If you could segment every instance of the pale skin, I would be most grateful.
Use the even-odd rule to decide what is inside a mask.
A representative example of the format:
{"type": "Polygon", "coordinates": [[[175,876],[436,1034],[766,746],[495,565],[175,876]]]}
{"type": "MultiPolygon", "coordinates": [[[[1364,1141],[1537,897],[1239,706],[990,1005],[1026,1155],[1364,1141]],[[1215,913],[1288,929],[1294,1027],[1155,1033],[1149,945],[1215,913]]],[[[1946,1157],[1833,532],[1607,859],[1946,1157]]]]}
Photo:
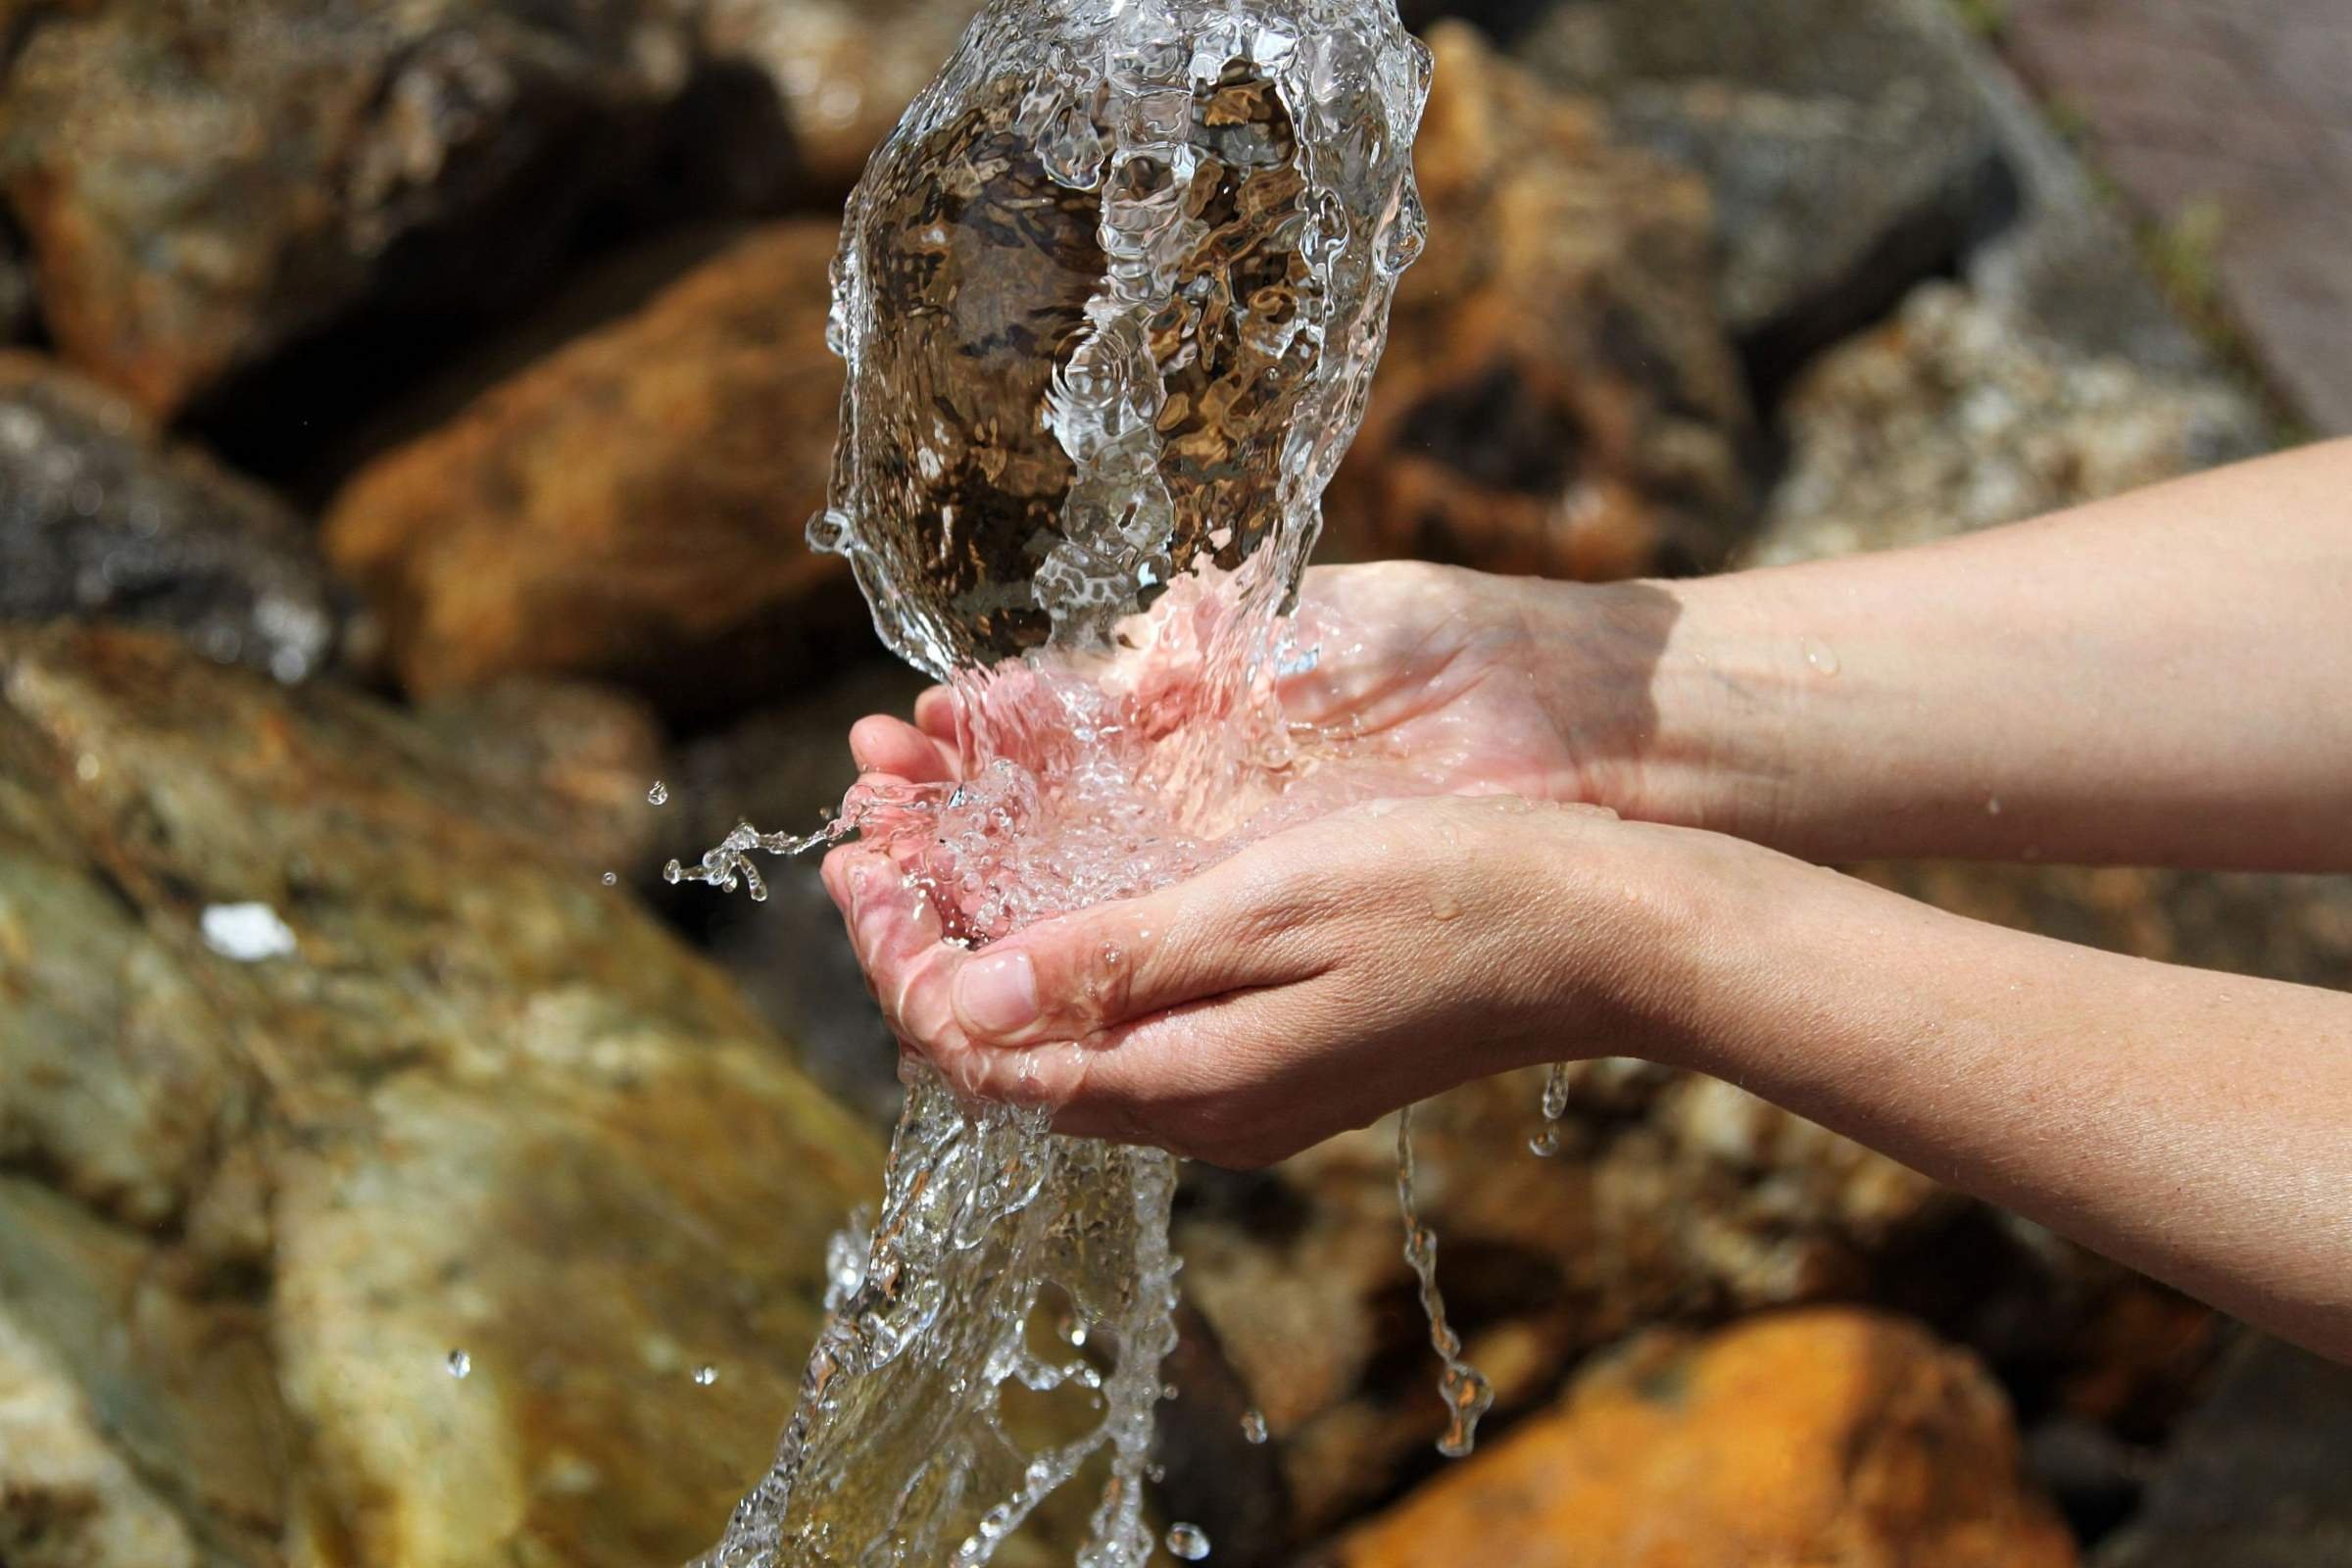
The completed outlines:
{"type": "MultiPolygon", "coordinates": [[[[1464,1080],[1564,1056],[1627,1054],[1718,1075],[2335,1358],[2352,1359],[2352,995],[2121,957],[1947,914],[1810,863],[1912,855],[2352,872],[2352,441],[2316,446],[2011,527],[1909,551],[1685,582],[1580,587],[1401,564],[1317,570],[1305,597],[1377,630],[1285,694],[1286,708],[1440,758],[1442,797],[1377,803],[1273,836],[1185,883],[1037,925],[976,953],[944,943],[930,910],[872,850],[836,850],[824,873],[899,1037],[989,1094],[1051,1082],[1062,1130],[1161,1146],[1225,1165],[1260,1165],[1464,1080]]],[[[909,723],[874,716],[853,730],[853,751],[869,776],[919,781],[955,776],[953,707],[935,692],[909,723]]]]}

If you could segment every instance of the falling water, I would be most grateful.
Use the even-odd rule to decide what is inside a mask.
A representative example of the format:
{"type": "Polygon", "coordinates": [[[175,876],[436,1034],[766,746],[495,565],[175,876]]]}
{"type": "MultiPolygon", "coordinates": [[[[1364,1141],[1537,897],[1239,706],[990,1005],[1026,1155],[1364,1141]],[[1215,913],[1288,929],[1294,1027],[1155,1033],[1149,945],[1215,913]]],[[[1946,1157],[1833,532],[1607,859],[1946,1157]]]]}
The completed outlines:
{"type": "MultiPolygon", "coordinates": [[[[850,370],[829,506],[809,527],[813,545],[848,556],[886,642],[957,691],[961,781],[854,794],[839,821],[806,838],[744,827],[671,877],[764,892],[752,854],[790,854],[858,833],[930,899],[951,941],[976,947],[1042,919],[1165,885],[1300,818],[1401,786],[1285,722],[1278,684],[1312,660],[1284,614],[1320,523],[1320,496],[1362,416],[1395,283],[1422,239],[1409,157],[1430,65],[1387,0],[993,0],[871,163],[849,205],[827,337],[850,370]]],[[[1079,1568],[1136,1568],[1154,1548],[1142,1507],[1163,1357],[1175,1343],[1171,1155],[1050,1133],[1057,1060],[1025,1053],[1004,1099],[912,1059],[878,1213],[834,1245],[827,1317],[773,1469],[744,1500],[703,1568],[981,1564],[1047,1495],[1083,1475],[1098,1488],[1079,1568]]],[[[1480,1404],[1448,1348],[1447,1390],[1462,1446],[1480,1404]]],[[[1408,1234],[1434,1309],[1427,1234],[1408,1213],[1408,1234]]],[[[1170,1548],[1197,1557],[1207,1540],[1179,1525],[1170,1548]]]]}

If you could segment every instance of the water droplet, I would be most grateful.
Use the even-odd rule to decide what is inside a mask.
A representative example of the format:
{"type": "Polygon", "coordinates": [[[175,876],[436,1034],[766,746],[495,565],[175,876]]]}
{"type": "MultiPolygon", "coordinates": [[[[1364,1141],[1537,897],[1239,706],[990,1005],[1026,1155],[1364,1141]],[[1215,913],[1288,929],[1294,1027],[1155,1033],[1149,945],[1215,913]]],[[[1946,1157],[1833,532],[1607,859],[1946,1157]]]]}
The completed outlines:
{"type": "Polygon", "coordinates": [[[1827,644],[1815,638],[1805,638],[1802,645],[1803,653],[1807,663],[1825,676],[1836,676],[1841,667],[1837,652],[1827,644]]]}
{"type": "Polygon", "coordinates": [[[1250,1408],[1244,1413],[1241,1419],[1241,1429],[1246,1442],[1253,1446],[1265,1444],[1269,1438],[1269,1429],[1264,1415],[1257,1408],[1250,1408]]]}
{"type": "Polygon", "coordinates": [[[446,1360],[447,1371],[453,1379],[463,1380],[469,1376],[472,1365],[468,1352],[462,1348],[452,1348],[448,1353],[446,1360]]]}
{"type": "Polygon", "coordinates": [[[616,886],[618,879],[616,873],[612,871],[608,871],[602,874],[602,884],[609,887],[616,886]]]}
{"type": "Polygon", "coordinates": [[[1562,1145],[1559,1127],[1551,1125],[1544,1128],[1528,1140],[1528,1148],[1531,1153],[1538,1157],[1548,1158],[1555,1156],[1560,1151],[1562,1145]]]}
{"type": "Polygon", "coordinates": [[[647,796],[648,804],[657,807],[664,805],[668,799],[668,792],[663,781],[657,780],[650,789],[647,796]]]}
{"type": "Polygon", "coordinates": [[[2002,811],[2002,804],[1997,796],[1987,799],[1985,809],[1987,814],[1991,816],[1999,816],[2002,811]]]}
{"type": "Polygon", "coordinates": [[[96,754],[80,754],[75,762],[75,776],[78,781],[85,784],[93,783],[100,777],[102,770],[101,760],[96,754]]]}
{"type": "Polygon", "coordinates": [[[698,1386],[709,1387],[714,1384],[719,1377],[715,1366],[706,1363],[695,1368],[692,1374],[692,1379],[698,1386]]]}
{"type": "Polygon", "coordinates": [[[1179,1522],[1170,1526],[1165,1537],[1166,1549],[1174,1556],[1185,1561],[1200,1561],[1209,1556],[1211,1547],[1207,1535],[1197,1525],[1179,1522]]]}

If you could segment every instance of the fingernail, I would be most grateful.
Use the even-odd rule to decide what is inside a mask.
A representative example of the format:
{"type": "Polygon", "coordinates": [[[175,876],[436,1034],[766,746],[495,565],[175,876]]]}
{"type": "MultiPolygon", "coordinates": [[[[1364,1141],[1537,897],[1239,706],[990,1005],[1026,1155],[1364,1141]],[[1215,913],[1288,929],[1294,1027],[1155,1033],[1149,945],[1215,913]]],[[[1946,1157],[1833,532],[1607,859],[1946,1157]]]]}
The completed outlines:
{"type": "Polygon", "coordinates": [[[967,1029],[990,1035],[1011,1034],[1038,1020],[1040,1009],[1033,964],[1027,953],[1015,952],[982,956],[963,966],[956,977],[953,992],[953,1007],[967,1029]]]}

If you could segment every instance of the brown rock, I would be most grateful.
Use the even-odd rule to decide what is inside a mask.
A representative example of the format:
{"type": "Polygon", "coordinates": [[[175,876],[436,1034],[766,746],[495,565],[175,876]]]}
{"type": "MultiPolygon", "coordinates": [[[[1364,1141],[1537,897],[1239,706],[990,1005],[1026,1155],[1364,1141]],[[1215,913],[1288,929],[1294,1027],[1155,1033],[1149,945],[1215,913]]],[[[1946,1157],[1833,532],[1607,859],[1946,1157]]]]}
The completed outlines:
{"type": "Polygon", "coordinates": [[[0,351],[0,621],[34,622],[57,618],[119,620],[172,629],[212,658],[264,669],[290,683],[313,673],[337,651],[345,611],[303,521],[275,496],[220,467],[193,448],[166,441],[151,421],[123,398],[37,355],[0,351]]]}
{"type": "Polygon", "coordinates": [[[1748,506],[1736,449],[1749,422],[1737,365],[1716,317],[1708,199],[1700,181],[1610,137],[1602,112],[1589,102],[1557,96],[1494,55],[1468,26],[1446,23],[1428,35],[1439,60],[1415,158],[1429,222],[1429,246],[1401,283],[1367,419],[1326,501],[1328,553],[1352,560],[1408,554],[1498,570],[1597,578],[1720,562],[1748,506]]]}
{"type": "MultiPolygon", "coordinates": [[[[15,1174],[0,1177],[0,1311],[71,1376],[108,1441],[218,1562],[272,1567],[288,1559],[379,1568],[679,1562],[715,1539],[736,1497],[765,1466],[817,1319],[825,1237],[879,1167],[879,1144],[805,1079],[717,973],[551,843],[540,790],[503,788],[410,717],[321,683],[290,691],[144,635],[62,628],[0,634],[0,1152],[15,1174]]],[[[0,1463],[0,1542],[31,1518],[0,1463]]],[[[157,1558],[116,1554],[90,1568],[154,1568],[157,1558]]]]}
{"type": "MultiPolygon", "coordinates": [[[[1920,1176],[1724,1084],[1614,1058],[1587,1065],[1575,1081],[1558,1158],[1537,1158],[1525,1145],[1539,1125],[1540,1073],[1464,1086],[1415,1111],[1421,1209],[1441,1242],[1439,1272],[1450,1311],[1504,1410],[1542,1396],[1575,1357],[1665,1316],[1700,1317],[1867,1291],[1877,1259],[1955,1215],[1959,1200],[1920,1176]]],[[[1403,1258],[1396,1197],[1393,1132],[1386,1127],[1330,1142],[1255,1178],[1192,1172],[1190,1204],[1177,1234],[1187,1264],[1183,1280],[1273,1431],[1302,1531],[1321,1532],[1384,1492],[1444,1428],[1427,1333],[1403,1258]]]]}
{"type": "Polygon", "coordinates": [[[2016,1437],[2004,1397],[1973,1359],[1899,1320],[1826,1309],[1762,1319],[1694,1343],[1646,1339],[1584,1376],[1557,1411],[1536,1419],[1335,1544],[1322,1560],[1354,1568],[1459,1560],[1505,1568],[1677,1568],[1697,1564],[1768,1568],[2072,1568],[2077,1552],[2052,1514],[2021,1482],[2016,1437]]]}
{"type": "Polygon", "coordinates": [[[699,23],[701,43],[714,57],[755,67],[773,86],[784,105],[800,159],[813,186],[830,193],[847,192],[873,150],[892,131],[907,105],[946,61],[979,5],[975,0],[708,0],[699,23]]]}
{"type": "Polygon", "coordinates": [[[0,178],[33,245],[49,330],[68,358],[162,413],[362,303],[472,302],[527,289],[563,250],[581,215],[653,155],[652,125],[688,83],[691,42],[683,26],[657,4],[456,0],[391,7],[341,0],[236,0],[215,6],[121,0],[43,10],[28,21],[0,103],[0,178]]]}
{"type": "Polygon", "coordinates": [[[808,552],[802,533],[828,481],[842,372],[822,340],[834,226],[807,221],[758,229],[684,276],[635,315],[574,342],[491,388],[450,422],[364,467],[335,500],[325,526],[328,553],[381,612],[396,668],[413,692],[473,688],[510,673],[609,675],[690,707],[714,707],[735,694],[788,688],[797,675],[775,662],[809,634],[810,603],[853,616],[857,607],[840,561],[808,552]]]}

